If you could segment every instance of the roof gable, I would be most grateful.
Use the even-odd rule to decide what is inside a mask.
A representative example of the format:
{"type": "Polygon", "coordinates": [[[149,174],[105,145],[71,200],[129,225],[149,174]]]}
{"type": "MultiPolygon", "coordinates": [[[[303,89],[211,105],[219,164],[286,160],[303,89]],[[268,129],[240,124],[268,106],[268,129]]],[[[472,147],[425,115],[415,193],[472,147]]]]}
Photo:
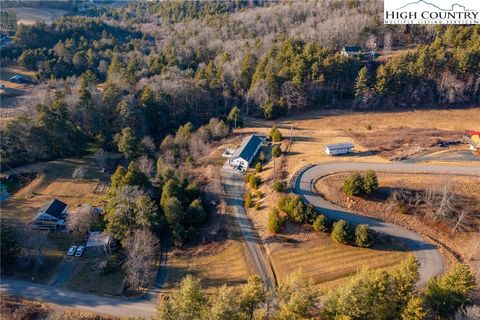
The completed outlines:
{"type": "Polygon", "coordinates": [[[52,216],[58,219],[62,217],[62,214],[67,205],[61,201],[57,199],[53,199],[42,207],[40,208],[39,213],[43,212],[52,216]]]}
{"type": "Polygon", "coordinates": [[[249,160],[254,154],[257,149],[261,144],[262,140],[259,136],[255,135],[250,135],[243,140],[239,148],[237,148],[230,158],[234,159],[237,158],[241,158],[247,160],[249,160]]]}

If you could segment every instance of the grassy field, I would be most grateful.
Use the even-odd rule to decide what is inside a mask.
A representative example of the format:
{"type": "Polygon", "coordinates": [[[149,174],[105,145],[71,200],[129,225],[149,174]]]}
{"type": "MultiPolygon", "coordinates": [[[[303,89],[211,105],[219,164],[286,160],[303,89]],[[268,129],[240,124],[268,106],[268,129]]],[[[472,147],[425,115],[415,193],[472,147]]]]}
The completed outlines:
{"type": "Polygon", "coordinates": [[[280,279],[298,268],[303,268],[307,275],[311,276],[317,283],[320,290],[324,292],[344,282],[361,268],[368,267],[375,269],[387,269],[396,266],[409,255],[406,251],[400,244],[380,244],[368,249],[349,246],[336,243],[326,234],[309,234],[305,240],[290,240],[295,238],[288,236],[287,242],[279,236],[279,241],[273,241],[269,244],[270,252],[277,277],[280,279]]]}
{"type": "Polygon", "coordinates": [[[167,291],[177,286],[180,280],[189,273],[202,279],[202,286],[210,291],[217,287],[225,284],[229,286],[237,286],[245,283],[249,276],[254,274],[254,269],[249,263],[249,259],[246,255],[244,244],[240,241],[231,239],[222,244],[204,245],[188,250],[182,250],[174,251],[170,256],[168,266],[168,275],[167,284],[165,288],[167,291]]]}
{"type": "Polygon", "coordinates": [[[27,25],[33,24],[37,21],[42,21],[48,24],[52,22],[58,17],[66,14],[69,12],[66,10],[49,8],[25,7],[14,7],[12,8],[8,8],[8,11],[16,13],[17,19],[17,23],[21,23],[27,25]]]}
{"type": "MultiPolygon", "coordinates": [[[[79,159],[66,159],[30,165],[14,169],[16,173],[37,172],[37,178],[2,203],[2,218],[21,230],[27,227],[24,225],[32,220],[41,206],[55,197],[68,204],[70,212],[76,205],[86,203],[95,204],[101,196],[93,194],[93,189],[100,178],[105,178],[95,163],[92,156],[79,159]],[[81,166],[85,168],[85,173],[82,179],[71,178],[74,170],[81,166]]],[[[44,251],[46,265],[36,272],[28,265],[24,263],[24,253],[21,254],[14,268],[10,268],[7,274],[16,277],[30,279],[35,275],[35,281],[46,283],[51,281],[64,257],[69,246],[73,241],[72,234],[59,234],[46,232],[44,251]]],[[[12,174],[14,171],[8,171],[1,174],[12,174]]]]}
{"type": "MultiPolygon", "coordinates": [[[[13,76],[18,74],[23,76],[29,79],[32,79],[34,72],[21,67],[7,66],[9,67],[0,67],[0,80],[8,82],[7,81],[13,76]]],[[[16,84],[14,83],[7,82],[9,83],[7,83],[1,82],[7,86],[14,85],[16,84]]]]}
{"type": "MultiPolygon", "coordinates": [[[[381,147],[385,144],[389,144],[391,148],[398,149],[399,154],[408,154],[411,150],[415,151],[435,129],[445,131],[454,131],[458,132],[457,140],[461,138],[461,132],[478,128],[480,121],[480,113],[478,108],[463,109],[423,110],[389,112],[370,112],[310,111],[273,122],[263,121],[269,126],[262,126],[248,127],[248,121],[246,127],[236,131],[241,134],[256,132],[267,134],[272,124],[287,128],[293,127],[293,143],[287,157],[287,170],[289,177],[302,167],[310,163],[316,163],[332,161],[342,161],[385,162],[389,160],[373,152],[354,138],[361,134],[365,141],[370,141],[370,137],[382,132],[387,132],[394,127],[395,135],[386,136],[383,143],[379,142],[376,147],[381,147]],[[333,158],[326,155],[323,150],[323,145],[338,142],[352,142],[355,146],[355,152],[351,155],[333,158]],[[415,134],[411,133],[418,129],[425,130],[415,134]]],[[[283,136],[289,136],[290,129],[282,129],[283,136]]]]}
{"type": "Polygon", "coordinates": [[[364,199],[356,197],[346,197],[341,190],[342,186],[349,173],[341,173],[330,175],[318,180],[315,185],[315,189],[324,197],[337,204],[363,214],[372,216],[404,226],[428,237],[450,251],[456,252],[463,260],[471,265],[473,270],[480,270],[480,235],[478,231],[480,227],[480,195],[478,191],[480,187],[480,181],[477,177],[440,175],[414,174],[401,173],[393,174],[378,172],[379,189],[372,199],[364,199]],[[434,221],[430,218],[423,217],[426,207],[421,205],[417,207],[418,213],[407,211],[403,213],[394,205],[395,201],[389,199],[393,192],[401,189],[406,190],[410,193],[431,189],[436,190],[442,190],[446,186],[452,195],[451,206],[455,211],[444,221],[434,221]],[[459,211],[467,213],[457,231],[452,234],[452,227],[458,220],[459,211]]]}

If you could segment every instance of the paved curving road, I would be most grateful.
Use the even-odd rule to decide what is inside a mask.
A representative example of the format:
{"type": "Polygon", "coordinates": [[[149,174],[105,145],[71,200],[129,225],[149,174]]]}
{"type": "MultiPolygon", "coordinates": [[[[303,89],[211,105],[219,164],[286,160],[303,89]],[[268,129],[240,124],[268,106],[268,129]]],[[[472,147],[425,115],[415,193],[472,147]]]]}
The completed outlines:
{"type": "Polygon", "coordinates": [[[85,310],[97,313],[101,313],[108,314],[120,317],[150,317],[154,315],[155,309],[156,295],[148,294],[144,297],[136,299],[129,299],[113,298],[75,292],[46,285],[2,278],[0,286],[0,295],[9,294],[15,296],[21,296],[27,298],[85,310]]]}
{"type": "Polygon", "coordinates": [[[227,204],[231,207],[235,214],[244,239],[257,272],[265,285],[270,288],[274,288],[276,283],[273,270],[264,253],[261,241],[252,223],[246,213],[243,204],[243,199],[244,195],[243,188],[244,183],[243,176],[234,173],[232,168],[227,161],[223,167],[221,172],[222,176],[222,181],[225,191],[227,204]]]}
{"type": "Polygon", "coordinates": [[[332,219],[343,219],[355,224],[367,224],[375,231],[390,235],[399,239],[409,247],[414,253],[420,264],[420,277],[418,285],[424,286],[431,277],[441,274],[444,269],[444,259],[439,249],[416,233],[399,226],[376,219],[355,214],[331,203],[316,194],[314,190],[314,181],[320,177],[333,173],[345,171],[361,171],[372,169],[377,171],[394,172],[421,173],[465,175],[476,175],[480,176],[480,167],[428,165],[405,163],[348,163],[337,162],[314,165],[305,168],[299,172],[294,181],[293,191],[302,196],[322,212],[332,219]]]}

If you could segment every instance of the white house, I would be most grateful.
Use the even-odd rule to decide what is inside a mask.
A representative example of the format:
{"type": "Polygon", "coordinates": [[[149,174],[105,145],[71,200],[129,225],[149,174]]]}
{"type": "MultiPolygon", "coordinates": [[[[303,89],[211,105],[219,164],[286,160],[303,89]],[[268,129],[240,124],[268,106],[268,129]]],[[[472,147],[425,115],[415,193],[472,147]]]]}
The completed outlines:
{"type": "Polygon", "coordinates": [[[329,144],[324,146],[324,150],[326,154],[331,156],[334,155],[345,154],[351,152],[354,146],[352,143],[347,142],[345,143],[329,144]]]}
{"type": "Polygon", "coordinates": [[[63,228],[65,223],[65,219],[67,215],[67,206],[68,205],[57,199],[53,199],[40,208],[32,223],[35,228],[42,229],[51,229],[49,230],[59,229],[63,228]]]}
{"type": "Polygon", "coordinates": [[[243,140],[241,144],[234,152],[230,157],[229,161],[232,166],[240,166],[243,168],[247,168],[251,163],[258,152],[264,140],[263,138],[257,135],[250,135],[243,140]]]}

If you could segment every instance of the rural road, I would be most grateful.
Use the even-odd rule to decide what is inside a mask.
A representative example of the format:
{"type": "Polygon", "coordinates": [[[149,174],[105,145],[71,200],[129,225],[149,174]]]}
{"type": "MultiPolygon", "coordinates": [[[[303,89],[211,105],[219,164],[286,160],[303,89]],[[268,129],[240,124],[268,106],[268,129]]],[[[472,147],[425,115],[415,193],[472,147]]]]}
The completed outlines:
{"type": "Polygon", "coordinates": [[[359,215],[348,211],[324,199],[316,194],[314,190],[314,181],[320,177],[337,172],[348,171],[361,171],[372,169],[376,171],[395,172],[470,175],[476,175],[480,176],[480,167],[431,165],[404,163],[349,163],[335,162],[308,166],[299,172],[294,181],[293,192],[304,197],[305,200],[312,204],[321,212],[333,219],[342,219],[355,224],[367,224],[374,230],[398,238],[410,248],[414,253],[420,264],[420,277],[418,285],[421,286],[425,285],[431,277],[441,274],[444,269],[444,260],[443,256],[438,248],[416,233],[399,226],[377,219],[359,215]]]}
{"type": "Polygon", "coordinates": [[[46,285],[2,278],[0,286],[0,295],[7,294],[15,296],[21,296],[27,298],[85,310],[97,313],[101,313],[108,314],[120,317],[149,317],[154,316],[156,300],[156,295],[148,294],[144,297],[136,299],[128,299],[112,298],[89,294],[75,292],[46,285]]]}
{"type": "Polygon", "coordinates": [[[243,175],[235,174],[227,161],[221,170],[222,180],[226,195],[226,199],[227,205],[231,207],[236,217],[244,239],[247,245],[249,252],[258,274],[266,286],[273,289],[276,285],[276,282],[272,267],[268,260],[266,258],[261,241],[252,223],[247,215],[243,204],[244,190],[243,186],[244,184],[243,175]]]}

